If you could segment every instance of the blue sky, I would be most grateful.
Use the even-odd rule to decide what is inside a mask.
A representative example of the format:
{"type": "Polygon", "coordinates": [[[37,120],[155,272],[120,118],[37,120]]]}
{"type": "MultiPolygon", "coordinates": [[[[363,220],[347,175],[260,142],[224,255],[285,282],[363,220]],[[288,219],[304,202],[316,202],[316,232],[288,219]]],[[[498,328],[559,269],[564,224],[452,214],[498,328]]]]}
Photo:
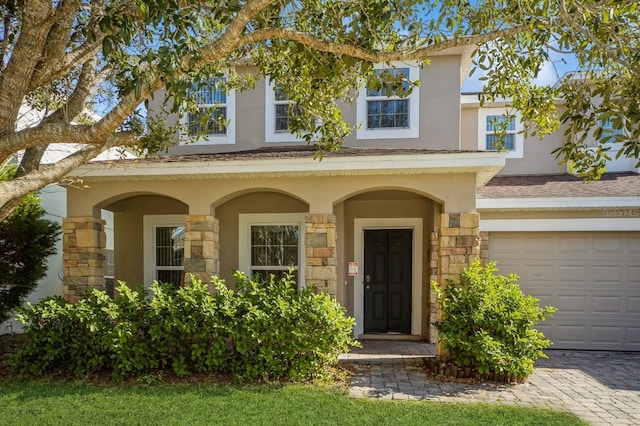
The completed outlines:
{"type": "MultiPolygon", "coordinates": [[[[569,72],[578,71],[578,66],[576,58],[571,54],[562,54],[551,50],[550,55],[551,60],[546,62],[543,66],[537,78],[534,83],[541,85],[553,85],[563,76],[569,72]]],[[[483,82],[478,79],[487,73],[477,69],[473,76],[467,77],[462,89],[462,93],[475,93],[482,92],[483,82]]]]}

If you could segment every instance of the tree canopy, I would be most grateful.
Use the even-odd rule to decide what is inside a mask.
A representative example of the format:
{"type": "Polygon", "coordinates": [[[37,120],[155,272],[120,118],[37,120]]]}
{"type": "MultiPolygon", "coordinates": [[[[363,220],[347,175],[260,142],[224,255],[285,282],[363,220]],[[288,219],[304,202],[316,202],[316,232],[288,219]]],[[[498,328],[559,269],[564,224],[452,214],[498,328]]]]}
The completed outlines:
{"type": "Polygon", "coordinates": [[[123,146],[152,152],[165,148],[173,133],[159,122],[144,123],[137,110],[160,89],[173,100],[167,108],[188,104],[192,85],[226,74],[225,86],[239,90],[249,88],[263,75],[294,91],[288,95],[301,106],[301,114],[293,120],[293,128],[313,137],[320,151],[339,149],[341,139],[350,130],[334,101],[352,101],[355,86],[375,78],[372,64],[397,60],[417,60],[428,66],[429,57],[454,46],[472,46],[476,51],[474,67],[486,71],[483,101],[507,97],[523,116],[527,133],[545,135],[566,122],[566,143],[559,149],[560,160],[569,161],[585,176],[598,177],[603,168],[608,146],[603,143],[595,150],[586,149],[585,139],[596,132],[598,140],[602,120],[609,120],[619,131],[613,137],[623,144],[622,155],[637,158],[640,151],[640,58],[639,3],[625,0],[436,0],[432,1],[402,0],[339,1],[299,0],[0,0],[0,166],[25,149],[16,178],[0,184],[0,218],[6,217],[24,195],[63,180],[68,173],[110,147],[123,146]],[[538,73],[553,51],[571,52],[581,73],[551,86],[533,84],[538,73]],[[51,143],[79,143],[83,148],[48,167],[40,164],[45,149],[51,143]],[[24,105],[40,111],[42,118],[26,125],[18,125],[24,105]],[[254,73],[236,73],[236,65],[251,63],[254,73]],[[97,121],[81,118],[87,110],[99,112],[97,121]],[[565,105],[561,114],[556,108],[559,102],[565,105]]]}

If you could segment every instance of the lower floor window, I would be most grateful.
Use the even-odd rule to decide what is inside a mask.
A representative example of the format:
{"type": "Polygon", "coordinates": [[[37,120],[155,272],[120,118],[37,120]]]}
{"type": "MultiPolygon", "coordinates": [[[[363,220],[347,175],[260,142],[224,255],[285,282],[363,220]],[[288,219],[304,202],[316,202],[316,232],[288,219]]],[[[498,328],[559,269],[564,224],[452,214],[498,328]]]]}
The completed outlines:
{"type": "Polygon", "coordinates": [[[184,236],[185,230],[184,226],[155,226],[155,242],[154,246],[155,254],[155,260],[154,264],[155,274],[155,279],[163,283],[169,283],[178,286],[181,282],[183,271],[184,249],[184,236]]]}
{"type": "Polygon", "coordinates": [[[239,249],[238,268],[248,276],[258,276],[265,280],[269,280],[272,274],[276,280],[283,278],[291,270],[293,279],[299,287],[305,287],[305,213],[248,213],[239,215],[239,249]]]}
{"type": "Polygon", "coordinates": [[[264,279],[268,279],[270,275],[274,275],[276,279],[282,278],[290,269],[294,269],[294,276],[299,268],[299,229],[298,225],[292,224],[279,224],[275,225],[251,225],[251,276],[258,275],[264,279]]]}

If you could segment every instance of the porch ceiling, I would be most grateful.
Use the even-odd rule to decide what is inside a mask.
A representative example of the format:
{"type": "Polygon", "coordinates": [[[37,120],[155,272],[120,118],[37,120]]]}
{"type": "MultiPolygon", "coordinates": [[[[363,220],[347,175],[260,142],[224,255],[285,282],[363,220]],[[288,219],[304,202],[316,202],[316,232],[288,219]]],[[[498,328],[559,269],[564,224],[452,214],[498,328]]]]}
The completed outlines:
{"type": "Polygon", "coordinates": [[[306,147],[302,149],[269,149],[230,153],[174,156],[165,156],[153,159],[141,159],[104,162],[92,162],[73,171],[69,176],[89,181],[162,180],[260,177],[342,176],[435,174],[458,173],[476,173],[476,188],[483,186],[505,165],[505,154],[495,152],[446,151],[368,148],[343,148],[339,153],[326,153],[321,161],[313,158],[314,152],[313,148],[306,147]]]}

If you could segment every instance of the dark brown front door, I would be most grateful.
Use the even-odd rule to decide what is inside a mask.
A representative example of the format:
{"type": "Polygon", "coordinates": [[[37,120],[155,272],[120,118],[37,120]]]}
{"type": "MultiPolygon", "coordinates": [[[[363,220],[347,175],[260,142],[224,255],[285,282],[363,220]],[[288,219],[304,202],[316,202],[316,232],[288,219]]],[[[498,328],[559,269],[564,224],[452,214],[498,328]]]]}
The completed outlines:
{"type": "Polygon", "coordinates": [[[385,230],[365,230],[364,259],[364,325],[365,333],[394,333],[411,334],[411,302],[412,280],[412,251],[413,231],[409,229],[387,229],[385,230]]]}

